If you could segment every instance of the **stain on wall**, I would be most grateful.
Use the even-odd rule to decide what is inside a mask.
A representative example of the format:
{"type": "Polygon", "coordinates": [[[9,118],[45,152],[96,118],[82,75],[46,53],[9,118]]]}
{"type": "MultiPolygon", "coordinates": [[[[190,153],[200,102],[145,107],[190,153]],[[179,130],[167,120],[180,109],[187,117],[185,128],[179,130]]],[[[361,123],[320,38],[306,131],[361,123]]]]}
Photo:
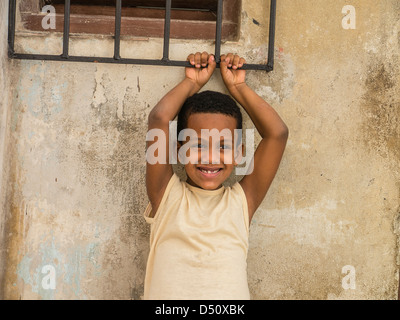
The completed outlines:
{"type": "MultiPolygon", "coordinates": [[[[364,131],[366,143],[370,148],[378,151],[383,158],[393,157],[396,163],[400,163],[400,129],[399,125],[400,115],[400,102],[396,94],[399,90],[398,82],[393,71],[397,69],[399,64],[387,65],[382,62],[371,65],[368,71],[369,75],[365,82],[366,91],[363,97],[365,104],[363,110],[366,119],[365,122],[364,131]]],[[[396,55],[395,60],[400,59],[396,55]]]]}

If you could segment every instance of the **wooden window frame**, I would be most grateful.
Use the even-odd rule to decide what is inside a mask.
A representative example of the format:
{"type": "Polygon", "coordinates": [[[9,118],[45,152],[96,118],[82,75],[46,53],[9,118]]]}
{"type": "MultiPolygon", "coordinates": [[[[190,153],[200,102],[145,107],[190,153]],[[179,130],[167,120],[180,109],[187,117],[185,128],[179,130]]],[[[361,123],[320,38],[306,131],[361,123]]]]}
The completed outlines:
{"type": "MultiPolygon", "coordinates": [[[[216,21],[212,19],[211,12],[179,10],[172,10],[171,15],[170,37],[176,39],[215,40],[215,29],[216,21]]],[[[70,34],[93,34],[113,36],[115,23],[115,8],[102,6],[98,6],[98,14],[93,15],[93,6],[71,6],[70,25],[70,34]]],[[[121,27],[121,36],[148,37],[162,38],[164,34],[164,10],[145,8],[123,8],[122,12],[121,27]]],[[[64,18],[63,5],[55,5],[56,11],[56,29],[51,29],[43,30],[42,25],[42,20],[44,15],[41,11],[40,0],[21,0],[19,4],[19,8],[23,30],[41,32],[63,32],[64,18]]],[[[223,8],[222,29],[222,33],[221,37],[223,41],[237,41],[239,37],[239,31],[241,4],[241,0],[224,0],[223,8]]]]}

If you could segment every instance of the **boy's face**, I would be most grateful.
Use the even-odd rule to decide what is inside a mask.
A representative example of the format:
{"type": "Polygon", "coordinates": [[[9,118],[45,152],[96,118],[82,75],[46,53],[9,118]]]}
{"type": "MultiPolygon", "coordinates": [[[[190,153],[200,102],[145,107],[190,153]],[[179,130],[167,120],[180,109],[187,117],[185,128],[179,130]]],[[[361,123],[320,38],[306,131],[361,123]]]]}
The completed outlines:
{"type": "Polygon", "coordinates": [[[178,150],[185,145],[183,152],[186,150],[186,155],[190,162],[184,166],[188,177],[187,182],[193,186],[208,190],[214,190],[222,186],[222,183],[229,177],[236,165],[234,154],[237,148],[234,148],[234,131],[237,126],[237,120],[233,117],[227,115],[211,113],[195,113],[190,115],[188,119],[187,128],[195,131],[196,135],[186,139],[186,142],[182,145],[178,144],[178,150]]]}

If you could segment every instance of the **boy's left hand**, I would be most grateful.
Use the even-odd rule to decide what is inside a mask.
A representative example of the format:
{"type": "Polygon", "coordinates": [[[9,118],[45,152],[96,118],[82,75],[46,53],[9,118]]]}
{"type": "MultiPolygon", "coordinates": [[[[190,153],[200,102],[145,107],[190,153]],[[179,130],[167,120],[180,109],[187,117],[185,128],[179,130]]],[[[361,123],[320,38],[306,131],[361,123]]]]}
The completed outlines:
{"type": "Polygon", "coordinates": [[[245,79],[246,71],[239,69],[246,63],[245,59],[237,55],[232,55],[234,54],[230,53],[229,54],[221,56],[220,69],[223,81],[224,81],[225,85],[230,92],[233,90],[237,89],[240,84],[245,84],[245,79]]]}

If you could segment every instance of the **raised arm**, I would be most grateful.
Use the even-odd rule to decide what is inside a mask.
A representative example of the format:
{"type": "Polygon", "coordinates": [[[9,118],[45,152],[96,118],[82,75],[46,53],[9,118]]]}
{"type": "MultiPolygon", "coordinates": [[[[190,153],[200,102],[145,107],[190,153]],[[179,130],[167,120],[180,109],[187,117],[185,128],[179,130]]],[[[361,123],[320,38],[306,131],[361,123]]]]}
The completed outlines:
{"type": "Polygon", "coordinates": [[[263,200],[273,180],[278,169],[286,144],[288,137],[288,129],[283,121],[272,107],[252,90],[245,82],[245,70],[238,69],[245,63],[245,60],[236,55],[229,54],[221,56],[221,74],[225,84],[230,93],[243,107],[251,119],[262,138],[254,154],[254,170],[249,174],[244,176],[240,183],[245,193],[247,200],[250,220],[257,209],[263,200]]]}
{"type": "MultiPolygon", "coordinates": [[[[196,93],[207,83],[214,71],[216,65],[214,57],[205,52],[188,55],[188,61],[196,68],[186,68],[185,73],[185,79],[164,96],[151,111],[148,118],[148,131],[155,129],[162,130],[165,136],[165,141],[147,141],[147,149],[155,143],[165,143],[166,157],[166,163],[158,163],[152,164],[147,161],[146,166],[146,184],[147,192],[152,208],[151,216],[155,215],[169,181],[173,174],[173,170],[168,158],[169,142],[169,122],[175,119],[186,99],[196,93]]],[[[155,153],[156,158],[159,155],[155,153]]]]}

